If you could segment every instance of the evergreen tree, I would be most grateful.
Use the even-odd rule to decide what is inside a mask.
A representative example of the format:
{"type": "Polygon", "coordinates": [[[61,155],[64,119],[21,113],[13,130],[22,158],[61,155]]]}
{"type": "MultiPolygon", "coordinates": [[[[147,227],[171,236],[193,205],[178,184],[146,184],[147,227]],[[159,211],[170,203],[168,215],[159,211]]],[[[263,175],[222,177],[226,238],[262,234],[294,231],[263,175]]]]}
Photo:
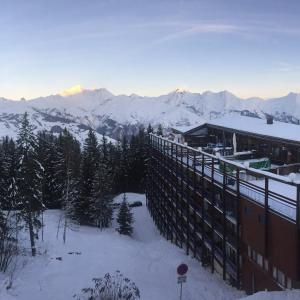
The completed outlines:
{"type": "Polygon", "coordinates": [[[127,235],[131,236],[133,231],[132,222],[133,224],[133,216],[131,212],[130,208],[127,201],[126,194],[124,194],[122,203],[121,204],[117,218],[118,226],[117,231],[121,234],[127,235]]]}
{"type": "Polygon", "coordinates": [[[119,194],[121,192],[125,192],[128,190],[129,178],[129,171],[131,162],[130,159],[131,159],[130,152],[130,147],[127,139],[126,136],[123,136],[122,141],[118,143],[117,148],[117,158],[116,162],[119,162],[119,165],[117,166],[116,173],[116,179],[115,177],[116,185],[116,190],[119,194]]]}
{"type": "Polygon", "coordinates": [[[80,147],[78,141],[65,129],[62,134],[59,135],[56,151],[57,151],[56,158],[57,156],[56,165],[56,176],[59,183],[58,188],[60,195],[60,204],[63,209],[64,213],[60,219],[57,234],[58,234],[60,227],[62,219],[64,220],[63,227],[63,238],[64,244],[66,241],[67,228],[71,228],[74,229],[75,222],[73,221],[78,221],[78,217],[76,209],[78,207],[79,191],[79,176],[80,174],[78,165],[80,165],[80,147]]]}
{"type": "Polygon", "coordinates": [[[2,200],[3,202],[3,206],[8,210],[17,208],[17,188],[16,179],[18,160],[15,142],[11,138],[5,137],[2,142],[2,148],[4,155],[4,166],[3,164],[4,171],[2,174],[5,187],[5,193],[2,200]]]}
{"type": "Polygon", "coordinates": [[[156,134],[159,136],[162,136],[163,134],[163,128],[161,124],[159,124],[157,130],[156,134]]]}
{"type": "Polygon", "coordinates": [[[110,154],[109,149],[112,144],[108,145],[106,137],[103,135],[102,141],[99,147],[99,162],[93,186],[93,196],[92,194],[93,202],[93,218],[95,225],[102,229],[110,226],[113,214],[113,209],[112,205],[113,199],[112,193],[113,187],[113,170],[112,161],[108,154],[110,154]]]}
{"type": "Polygon", "coordinates": [[[89,225],[93,224],[93,219],[94,213],[93,211],[94,207],[94,203],[93,186],[96,180],[96,176],[99,164],[99,155],[98,144],[96,136],[94,132],[90,130],[84,144],[80,174],[80,182],[79,184],[80,192],[78,201],[74,207],[76,216],[80,224],[84,224],[89,225]]]}
{"type": "Polygon", "coordinates": [[[149,122],[147,129],[147,134],[153,133],[153,129],[150,123],[149,122]]]}
{"type": "Polygon", "coordinates": [[[39,158],[40,162],[43,166],[42,181],[42,196],[43,202],[47,208],[61,208],[60,200],[59,183],[56,172],[57,166],[58,152],[57,145],[57,140],[52,133],[48,133],[45,131],[38,133],[37,140],[38,145],[37,150],[37,154],[39,158]]]}
{"type": "Polygon", "coordinates": [[[43,208],[43,204],[41,200],[41,173],[43,169],[38,159],[36,151],[36,146],[37,146],[35,137],[33,133],[33,128],[29,122],[27,113],[25,113],[22,120],[21,126],[19,130],[17,142],[17,153],[18,157],[17,166],[16,182],[17,186],[17,196],[21,209],[21,215],[28,226],[29,229],[30,241],[32,256],[36,255],[35,239],[38,235],[34,233],[34,227],[38,228],[40,225],[39,214],[43,208]]]}
{"type": "Polygon", "coordinates": [[[8,180],[8,167],[6,161],[6,154],[4,150],[3,144],[1,145],[0,146],[0,205],[4,208],[9,208],[10,206],[10,204],[7,198],[8,190],[7,182],[8,180]]]}

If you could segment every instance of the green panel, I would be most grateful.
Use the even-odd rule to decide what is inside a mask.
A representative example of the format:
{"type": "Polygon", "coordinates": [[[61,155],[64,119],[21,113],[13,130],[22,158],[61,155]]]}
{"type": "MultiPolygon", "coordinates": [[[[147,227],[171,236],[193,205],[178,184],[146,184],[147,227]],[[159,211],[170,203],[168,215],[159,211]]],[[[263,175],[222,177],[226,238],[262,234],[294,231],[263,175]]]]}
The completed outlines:
{"type": "Polygon", "coordinates": [[[249,163],[249,167],[257,169],[266,169],[270,168],[271,164],[270,160],[269,159],[265,159],[265,160],[256,161],[252,162],[249,163]]]}

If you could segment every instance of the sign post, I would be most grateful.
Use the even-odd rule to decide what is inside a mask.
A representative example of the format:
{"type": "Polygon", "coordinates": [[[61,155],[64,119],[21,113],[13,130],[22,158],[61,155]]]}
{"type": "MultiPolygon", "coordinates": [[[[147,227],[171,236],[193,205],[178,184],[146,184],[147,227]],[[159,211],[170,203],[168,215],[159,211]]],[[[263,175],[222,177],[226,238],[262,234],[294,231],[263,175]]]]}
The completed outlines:
{"type": "Polygon", "coordinates": [[[182,300],[182,284],[186,282],[187,277],[186,274],[188,270],[188,266],[185,264],[181,264],[177,267],[177,271],[178,277],[177,283],[180,284],[180,300],[182,300]]]}

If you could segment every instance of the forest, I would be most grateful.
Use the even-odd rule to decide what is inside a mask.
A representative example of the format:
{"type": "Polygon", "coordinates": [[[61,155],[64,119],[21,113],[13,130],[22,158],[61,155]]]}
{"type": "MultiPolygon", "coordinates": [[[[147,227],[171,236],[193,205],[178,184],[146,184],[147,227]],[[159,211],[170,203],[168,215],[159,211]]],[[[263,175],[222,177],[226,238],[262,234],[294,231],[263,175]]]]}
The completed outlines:
{"type": "Polygon", "coordinates": [[[91,128],[82,146],[65,128],[57,137],[50,132],[43,131],[36,134],[33,127],[29,121],[28,114],[24,113],[16,141],[7,136],[2,139],[0,146],[0,271],[5,272],[15,256],[25,251],[33,256],[37,255],[36,240],[45,238],[43,228],[43,212],[48,209],[60,209],[65,213],[61,224],[63,235],[63,241],[66,242],[67,230],[74,224],[95,226],[101,229],[110,226],[113,216],[113,197],[118,194],[128,192],[134,192],[143,193],[146,175],[146,169],[148,154],[147,139],[148,133],[153,132],[150,124],[147,129],[141,127],[138,134],[129,138],[124,137],[115,143],[108,142],[105,136],[99,141],[91,128]],[[26,233],[29,241],[30,249],[24,249],[20,247],[18,239],[21,231],[26,233]]]}

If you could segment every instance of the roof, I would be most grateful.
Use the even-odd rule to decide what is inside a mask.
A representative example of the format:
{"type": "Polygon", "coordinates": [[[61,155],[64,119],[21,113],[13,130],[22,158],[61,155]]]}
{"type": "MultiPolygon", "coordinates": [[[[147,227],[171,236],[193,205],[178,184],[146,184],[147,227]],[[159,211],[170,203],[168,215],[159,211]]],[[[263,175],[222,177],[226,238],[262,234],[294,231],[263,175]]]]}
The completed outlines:
{"type": "MultiPolygon", "coordinates": [[[[173,126],[171,129],[174,133],[180,133],[182,134],[191,130],[195,128],[199,127],[199,125],[195,126],[197,125],[181,125],[177,126],[173,126]]],[[[202,123],[203,125],[203,122],[202,123]]]]}
{"type": "Polygon", "coordinates": [[[267,124],[266,119],[257,118],[238,115],[229,115],[224,117],[211,120],[191,130],[185,132],[185,134],[189,134],[198,128],[206,125],[214,127],[220,127],[228,129],[232,131],[240,132],[248,134],[258,135],[268,137],[289,141],[300,143],[300,126],[294,124],[275,121],[271,124],[267,124]]]}

